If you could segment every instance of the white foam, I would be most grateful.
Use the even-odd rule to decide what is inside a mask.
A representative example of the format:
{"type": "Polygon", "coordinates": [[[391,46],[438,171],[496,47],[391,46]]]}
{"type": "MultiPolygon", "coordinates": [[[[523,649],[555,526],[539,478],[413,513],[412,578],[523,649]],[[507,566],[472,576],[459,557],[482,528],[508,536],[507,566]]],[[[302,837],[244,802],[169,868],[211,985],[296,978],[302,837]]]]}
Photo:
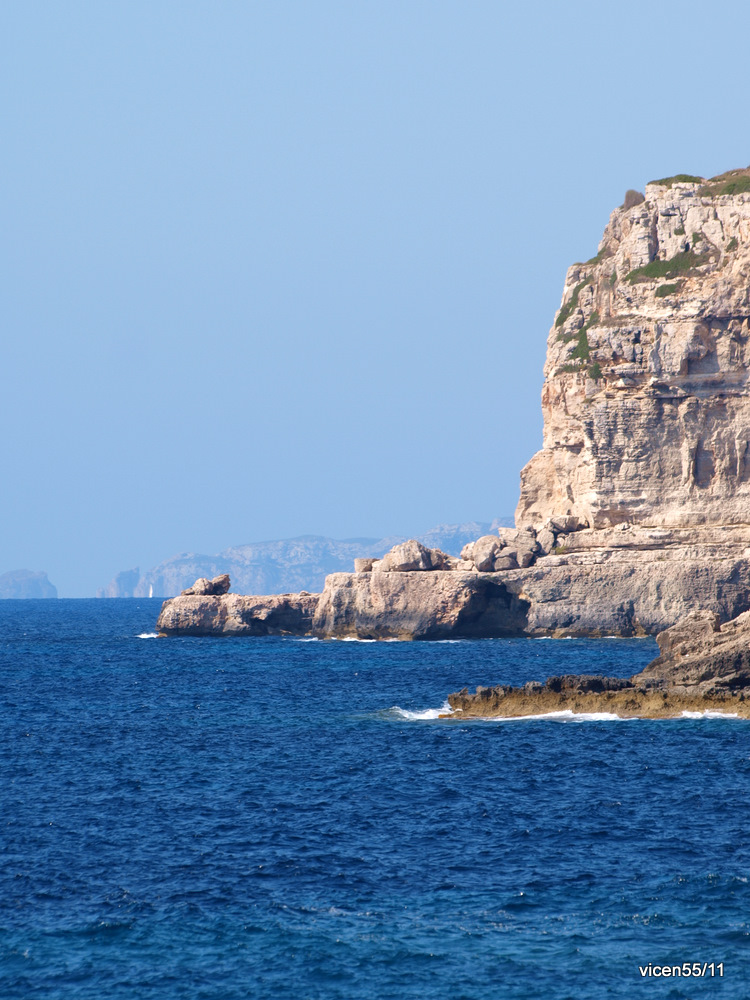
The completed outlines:
{"type": "Polygon", "coordinates": [[[345,637],[334,637],[336,641],[349,642],[354,642],[369,643],[378,642],[378,639],[367,639],[356,637],[349,636],[345,637]]]}
{"type": "Polygon", "coordinates": [[[631,718],[624,718],[616,714],[604,712],[576,713],[571,710],[562,710],[553,712],[530,715],[499,717],[495,716],[489,717],[482,717],[482,721],[499,722],[514,722],[548,720],[566,722],[633,721],[631,718]]]}
{"type": "Polygon", "coordinates": [[[453,711],[447,700],[441,708],[422,710],[424,711],[410,711],[401,709],[399,706],[393,706],[391,711],[399,717],[412,721],[434,720],[438,718],[442,715],[449,715],[454,714],[453,711]]]}
{"type": "Polygon", "coordinates": [[[159,633],[154,632],[152,633],[143,633],[136,636],[141,639],[150,639],[159,637],[159,633]]]}
{"type": "Polygon", "coordinates": [[[715,710],[693,711],[684,710],[681,714],[681,718],[696,719],[708,718],[711,719],[736,719],[740,717],[737,713],[729,713],[715,710]]]}

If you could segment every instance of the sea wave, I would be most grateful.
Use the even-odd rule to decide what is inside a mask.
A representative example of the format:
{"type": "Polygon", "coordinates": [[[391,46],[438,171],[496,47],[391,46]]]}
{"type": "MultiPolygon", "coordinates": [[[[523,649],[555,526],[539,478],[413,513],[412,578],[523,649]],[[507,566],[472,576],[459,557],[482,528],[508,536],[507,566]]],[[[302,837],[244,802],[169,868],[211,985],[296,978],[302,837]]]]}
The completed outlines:
{"type": "Polygon", "coordinates": [[[159,633],[153,632],[143,633],[137,635],[137,638],[144,639],[150,639],[159,637],[159,633]]]}
{"type": "Polygon", "coordinates": [[[624,718],[614,713],[602,712],[575,712],[571,710],[562,710],[531,715],[500,717],[484,717],[481,721],[498,722],[514,722],[546,720],[564,722],[587,722],[614,721],[621,722],[634,720],[630,718],[624,718]]]}
{"type": "Polygon", "coordinates": [[[694,711],[688,711],[686,710],[681,713],[681,718],[694,719],[739,719],[738,713],[731,713],[714,710],[694,711]]]}
{"type": "Polygon", "coordinates": [[[393,706],[390,711],[395,716],[412,721],[420,721],[437,719],[442,715],[450,715],[455,713],[446,699],[442,707],[438,708],[415,711],[404,710],[398,706],[393,706]]]}

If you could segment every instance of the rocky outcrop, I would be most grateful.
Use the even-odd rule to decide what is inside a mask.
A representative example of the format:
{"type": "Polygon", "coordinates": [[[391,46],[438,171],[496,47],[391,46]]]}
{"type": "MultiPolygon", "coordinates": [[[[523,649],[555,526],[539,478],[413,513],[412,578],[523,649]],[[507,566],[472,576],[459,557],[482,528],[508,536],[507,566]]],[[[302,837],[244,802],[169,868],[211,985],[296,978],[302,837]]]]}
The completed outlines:
{"type": "Polygon", "coordinates": [[[198,578],[192,586],[182,591],[180,596],[220,596],[226,594],[230,588],[230,576],[227,574],[221,574],[210,580],[204,577],[198,578]]]}
{"type": "Polygon", "coordinates": [[[508,587],[498,575],[439,570],[431,572],[371,572],[364,574],[337,574],[329,577],[316,609],[313,625],[313,633],[327,637],[389,638],[404,639],[437,639],[451,637],[468,638],[523,635],[528,616],[528,605],[523,597],[508,587]]]}
{"type": "Polygon", "coordinates": [[[708,696],[726,693],[750,693],[750,611],[744,612],[734,619],[722,624],[718,615],[708,611],[696,611],[657,637],[661,655],[642,672],[644,679],[660,678],[673,687],[699,691],[708,696]]]}
{"type": "Polygon", "coordinates": [[[306,635],[311,633],[319,596],[305,593],[257,597],[229,594],[219,595],[187,595],[165,601],[157,622],[158,631],[163,635],[232,636],[306,635]]]}
{"type": "Polygon", "coordinates": [[[519,688],[506,686],[478,687],[474,694],[465,689],[447,696],[451,712],[440,717],[475,718],[516,718],[566,712],[589,714],[605,713],[623,718],[674,718],[686,713],[718,712],[724,714],[750,718],[750,700],[743,691],[732,690],[703,693],[696,689],[642,683],[636,678],[625,680],[595,676],[566,675],[548,678],[545,683],[531,682],[519,688]]]}
{"type": "MultiPolygon", "coordinates": [[[[480,637],[522,635],[529,610],[524,599],[511,591],[493,574],[463,573],[442,570],[426,571],[373,571],[357,574],[334,574],[328,578],[322,594],[300,594],[260,596],[185,594],[164,602],[156,627],[163,635],[312,635],[330,638],[355,638],[436,639],[448,637],[480,637]]],[[[191,590],[202,589],[203,581],[197,581],[191,590]]]]}
{"type": "Polygon", "coordinates": [[[544,682],[530,682],[519,688],[509,686],[479,687],[472,694],[466,689],[448,696],[450,709],[464,717],[517,717],[569,710],[578,713],[608,712],[623,717],[674,717],[686,712],[716,711],[750,718],[750,610],[723,624],[716,613],[705,611],[693,611],[678,623],[656,636],[661,654],[641,672],[628,679],[580,675],[552,676],[544,682]]]}

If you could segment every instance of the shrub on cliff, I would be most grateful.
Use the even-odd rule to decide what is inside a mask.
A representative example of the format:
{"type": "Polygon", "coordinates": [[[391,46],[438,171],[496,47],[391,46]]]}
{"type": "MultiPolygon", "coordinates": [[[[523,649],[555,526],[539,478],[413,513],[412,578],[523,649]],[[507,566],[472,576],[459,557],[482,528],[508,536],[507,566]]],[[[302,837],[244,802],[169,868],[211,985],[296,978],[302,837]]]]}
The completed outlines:
{"type": "Polygon", "coordinates": [[[627,210],[645,201],[645,195],[638,191],[633,189],[628,189],[625,194],[623,205],[622,207],[627,210]]]}
{"type": "Polygon", "coordinates": [[[676,183],[694,183],[698,184],[703,182],[704,178],[693,175],[683,174],[678,174],[670,177],[654,180],[648,183],[667,187],[670,188],[676,183]]]}
{"type": "Polygon", "coordinates": [[[673,278],[686,273],[708,262],[708,254],[697,254],[692,251],[685,251],[668,260],[656,259],[644,266],[631,271],[626,277],[627,281],[632,284],[636,282],[662,278],[673,278]]]}

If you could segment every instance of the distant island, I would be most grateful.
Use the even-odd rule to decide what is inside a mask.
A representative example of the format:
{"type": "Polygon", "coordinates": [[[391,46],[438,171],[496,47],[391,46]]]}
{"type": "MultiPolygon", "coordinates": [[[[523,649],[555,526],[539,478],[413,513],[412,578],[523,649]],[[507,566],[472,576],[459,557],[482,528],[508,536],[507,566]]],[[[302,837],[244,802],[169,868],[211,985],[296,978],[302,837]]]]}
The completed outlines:
{"type": "Polygon", "coordinates": [[[0,599],[31,599],[50,598],[55,600],[58,596],[57,589],[49,580],[46,572],[23,569],[16,569],[0,575],[0,599]]]}

